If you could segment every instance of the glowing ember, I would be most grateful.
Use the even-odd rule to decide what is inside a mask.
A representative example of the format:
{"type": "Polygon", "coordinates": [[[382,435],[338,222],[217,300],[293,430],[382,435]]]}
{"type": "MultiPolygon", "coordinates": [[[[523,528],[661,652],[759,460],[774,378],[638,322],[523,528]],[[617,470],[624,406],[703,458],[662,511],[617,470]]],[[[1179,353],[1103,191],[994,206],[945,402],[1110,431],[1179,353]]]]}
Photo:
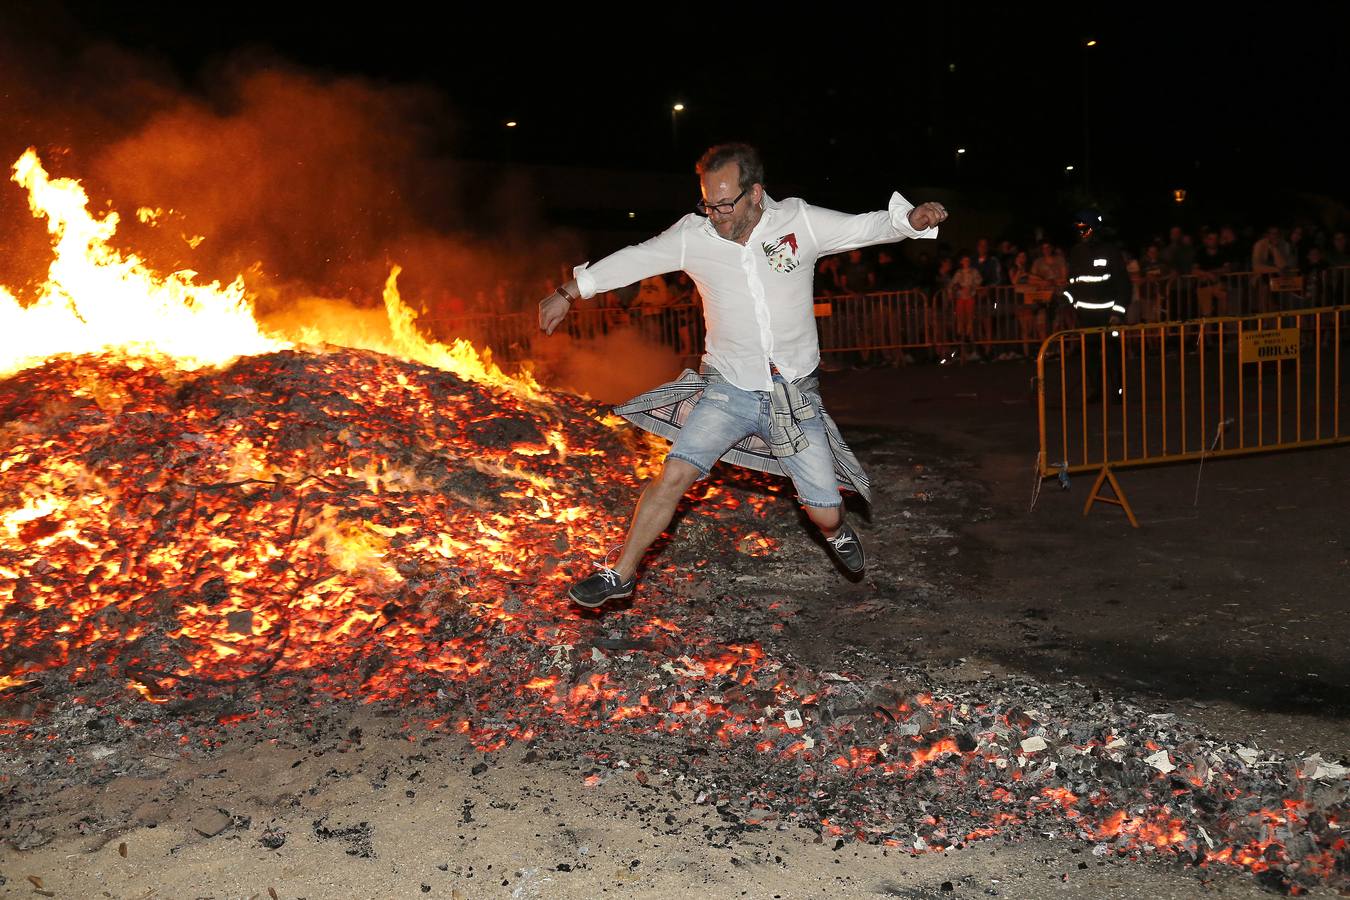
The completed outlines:
{"type": "MultiPolygon", "coordinates": [[[[152,699],[192,684],[228,681],[224,673],[319,673],[333,694],[384,697],[402,694],[419,673],[471,677],[485,665],[473,633],[497,629],[532,632],[542,624],[520,610],[523,601],[550,619],[558,614],[567,573],[557,566],[564,552],[592,553],[615,535],[596,530],[619,491],[631,491],[640,449],[625,446],[566,398],[545,406],[391,358],[348,352],[315,356],[289,353],[247,359],[222,372],[167,379],[156,371],[106,360],[53,362],[0,383],[0,408],[11,425],[0,463],[0,565],[8,576],[0,590],[0,674],[16,677],[67,665],[130,678],[129,686],[152,699]],[[571,478],[572,456],[602,454],[608,471],[595,480],[571,478]],[[460,632],[429,649],[424,636],[444,629],[451,616],[460,632]],[[387,662],[376,671],[355,663],[374,652],[387,662]],[[100,391],[126,398],[113,408],[95,401],[100,391]],[[516,456],[512,441],[547,450],[516,456]]],[[[697,663],[712,678],[755,663],[755,647],[722,649],[697,663]]]]}

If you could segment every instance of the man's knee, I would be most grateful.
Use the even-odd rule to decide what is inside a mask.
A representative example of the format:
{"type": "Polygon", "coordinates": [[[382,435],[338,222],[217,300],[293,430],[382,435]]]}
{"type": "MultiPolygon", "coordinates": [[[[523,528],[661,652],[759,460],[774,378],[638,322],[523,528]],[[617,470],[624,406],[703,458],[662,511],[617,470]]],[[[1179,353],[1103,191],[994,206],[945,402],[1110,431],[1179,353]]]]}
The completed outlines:
{"type": "Polygon", "coordinates": [[[702,475],[701,471],[695,466],[683,460],[676,458],[667,458],[664,465],[663,470],[656,483],[663,492],[670,492],[682,496],[702,475]]]}
{"type": "Polygon", "coordinates": [[[822,507],[803,504],[803,508],[813,523],[820,529],[828,534],[834,532],[843,521],[842,504],[829,507],[822,507]]]}

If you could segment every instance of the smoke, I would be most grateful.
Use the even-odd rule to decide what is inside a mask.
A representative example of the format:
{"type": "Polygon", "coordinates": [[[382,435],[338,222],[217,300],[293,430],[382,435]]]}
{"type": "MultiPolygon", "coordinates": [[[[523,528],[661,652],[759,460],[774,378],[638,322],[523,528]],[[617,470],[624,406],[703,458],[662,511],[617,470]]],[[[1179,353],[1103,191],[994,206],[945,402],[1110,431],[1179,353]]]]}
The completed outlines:
{"type": "Polygon", "coordinates": [[[561,331],[547,337],[540,336],[533,341],[531,355],[540,381],[607,403],[616,403],[626,400],[678,375],[685,360],[666,345],[645,336],[632,326],[624,326],[599,337],[584,340],[574,339],[561,331]]]}
{"type": "MultiPolygon", "coordinates": [[[[189,88],[165,66],[105,44],[89,43],[74,51],[30,36],[28,40],[0,38],[0,116],[7,124],[0,142],[6,168],[28,145],[36,145],[49,172],[82,180],[97,207],[106,202],[122,216],[116,243],[137,253],[159,271],[192,269],[206,279],[228,281],[242,273],[263,319],[322,318],[325,308],[314,297],[341,298],[356,309],[380,308],[380,289],[393,264],[403,266],[402,295],[433,318],[479,301],[485,313],[510,312],[502,305],[534,304],[545,278],[579,254],[569,235],[540,228],[532,192],[522,178],[503,175],[488,189],[464,176],[452,157],[455,124],[451,99],[426,86],[391,84],[312,71],[253,50],[206,63],[189,88]],[[485,219],[469,207],[493,210],[485,219]]],[[[44,223],[32,219],[21,190],[9,183],[0,185],[0,279],[20,294],[42,277],[51,254],[44,223]]]]}
{"type": "MultiPolygon", "coordinates": [[[[464,336],[504,357],[529,356],[541,381],[607,402],[621,401],[677,374],[684,360],[640,329],[628,325],[586,342],[537,333],[530,321],[546,280],[558,277],[560,264],[581,258],[575,238],[543,228],[528,178],[453,160],[456,125],[452,99],[427,86],[388,83],[312,71],[254,50],[209,61],[187,85],[166,66],[102,43],[59,52],[41,40],[21,43],[0,37],[0,78],[12,88],[0,92],[0,114],[10,126],[0,141],[6,165],[34,144],[52,175],[80,178],[97,208],[107,204],[122,216],[115,242],[164,272],[191,268],[203,279],[227,282],[242,274],[263,325],[299,339],[377,345],[390,337],[381,293],[392,266],[402,266],[398,290],[434,338],[464,336]],[[510,330],[452,325],[452,314],[497,314],[524,313],[510,330]]],[[[0,184],[0,281],[18,292],[42,280],[51,254],[44,223],[33,219],[20,188],[0,184]]]]}
{"type": "MultiPolygon", "coordinates": [[[[169,74],[155,65],[105,44],[73,50],[62,48],[54,35],[46,41],[40,33],[24,41],[0,18],[0,136],[0,248],[0,283],[22,290],[43,279],[50,257],[50,240],[44,224],[32,218],[24,192],[9,181],[10,165],[30,146],[38,146],[47,165],[60,169],[83,167],[90,158],[74,148],[101,149],[111,136],[135,127],[149,109],[170,102],[177,91],[169,74]]],[[[52,32],[61,30],[59,24],[51,24],[52,32]]]]}

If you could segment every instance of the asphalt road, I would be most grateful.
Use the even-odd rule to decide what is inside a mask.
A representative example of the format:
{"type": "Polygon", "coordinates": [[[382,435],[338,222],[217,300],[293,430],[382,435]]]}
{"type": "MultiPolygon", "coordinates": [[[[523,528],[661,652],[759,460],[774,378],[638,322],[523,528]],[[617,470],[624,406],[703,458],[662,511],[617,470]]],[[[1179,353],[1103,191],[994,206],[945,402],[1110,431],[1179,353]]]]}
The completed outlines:
{"type": "Polygon", "coordinates": [[[948,367],[924,365],[829,372],[823,378],[825,400],[847,436],[866,448],[884,445],[887,433],[902,433],[936,464],[953,468],[972,483],[968,520],[959,525],[961,552],[951,558],[954,591],[940,610],[904,623],[927,638],[916,643],[932,658],[966,658],[1047,679],[1078,679],[1175,708],[1220,734],[1288,750],[1350,751],[1350,553],[1346,511],[1350,493],[1350,446],[1217,460],[1124,470],[1118,475],[1142,527],[1133,530],[1118,507],[1098,505],[1087,518],[1082,513],[1092,478],[1077,475],[1066,492],[1054,479],[1044,483],[1032,511],[1037,434],[1031,364],[1009,362],[948,367]]]}

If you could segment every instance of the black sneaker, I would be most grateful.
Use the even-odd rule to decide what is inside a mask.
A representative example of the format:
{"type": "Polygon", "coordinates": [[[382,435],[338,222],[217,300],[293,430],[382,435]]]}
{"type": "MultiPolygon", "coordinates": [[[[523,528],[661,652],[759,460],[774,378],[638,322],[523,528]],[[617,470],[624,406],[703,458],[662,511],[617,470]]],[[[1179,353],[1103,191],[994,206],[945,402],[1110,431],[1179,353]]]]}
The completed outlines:
{"type": "Polygon", "coordinates": [[[627,598],[633,594],[637,578],[633,577],[625,581],[617,571],[606,566],[596,563],[599,572],[578,582],[568,592],[569,599],[581,606],[590,609],[600,608],[609,600],[627,598]]]}
{"type": "Polygon", "coordinates": [[[866,559],[864,551],[857,535],[848,524],[844,522],[836,535],[832,538],[827,538],[826,542],[832,553],[846,570],[853,575],[861,574],[866,566],[866,559]]]}

